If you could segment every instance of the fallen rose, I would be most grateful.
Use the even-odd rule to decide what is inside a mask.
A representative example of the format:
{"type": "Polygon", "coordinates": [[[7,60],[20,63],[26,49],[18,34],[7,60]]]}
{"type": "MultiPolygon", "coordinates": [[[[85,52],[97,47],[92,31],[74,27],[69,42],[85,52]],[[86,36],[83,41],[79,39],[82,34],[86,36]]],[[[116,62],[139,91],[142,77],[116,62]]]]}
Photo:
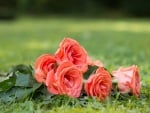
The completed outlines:
{"type": "Polygon", "coordinates": [[[56,69],[56,61],[54,57],[55,56],[53,56],[49,54],[44,54],[42,55],[38,58],[37,59],[35,63],[35,74],[34,75],[36,80],[41,83],[45,83],[47,75],[49,71],[55,71],[56,69]]]}
{"type": "Polygon", "coordinates": [[[110,94],[112,86],[111,76],[103,67],[99,67],[96,72],[97,73],[92,74],[85,83],[85,90],[87,95],[90,96],[94,96],[98,98],[100,100],[105,100],[110,94]]]}
{"type": "Polygon", "coordinates": [[[68,61],[61,63],[58,67],[55,74],[54,72],[49,73],[46,81],[46,84],[48,88],[48,91],[53,94],[61,94],[59,95],[65,94],[71,97],[76,98],[74,97],[79,97],[81,93],[83,78],[83,76],[79,69],[73,64],[69,61],[68,61]]]}
{"type": "Polygon", "coordinates": [[[70,61],[78,67],[78,70],[79,68],[82,72],[86,72],[88,68],[87,63],[87,53],[83,47],[76,41],[70,38],[64,38],[64,39],[60,44],[58,49],[55,54],[55,57],[58,63],[59,64],[60,64],[65,61],[70,61]]]}
{"type": "Polygon", "coordinates": [[[117,81],[118,85],[118,88],[121,93],[126,93],[131,92],[134,96],[138,97],[140,94],[140,77],[138,67],[135,65],[125,68],[121,67],[117,70],[112,72],[112,73],[114,77],[113,79],[117,81]]]}

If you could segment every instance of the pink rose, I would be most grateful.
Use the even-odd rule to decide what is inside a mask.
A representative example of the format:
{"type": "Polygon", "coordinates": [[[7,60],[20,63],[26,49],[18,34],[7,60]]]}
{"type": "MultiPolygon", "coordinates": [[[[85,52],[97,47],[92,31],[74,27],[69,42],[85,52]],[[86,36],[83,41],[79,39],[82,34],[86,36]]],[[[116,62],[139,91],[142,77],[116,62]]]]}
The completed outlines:
{"type": "Polygon", "coordinates": [[[41,83],[45,83],[48,72],[53,71],[57,70],[56,69],[56,61],[54,57],[55,56],[53,56],[49,54],[44,54],[42,55],[38,58],[37,59],[35,63],[35,75],[34,75],[36,80],[41,83]]]}
{"type": "Polygon", "coordinates": [[[80,71],[75,65],[68,61],[61,63],[58,67],[55,74],[54,72],[49,73],[46,81],[46,84],[48,88],[48,91],[53,94],[65,94],[71,97],[79,97],[81,92],[83,79],[82,74],[80,71]]]}
{"type": "Polygon", "coordinates": [[[64,38],[64,39],[60,44],[59,48],[56,52],[55,55],[56,61],[57,59],[58,64],[60,64],[65,61],[69,61],[76,65],[78,68],[79,69],[83,72],[86,72],[88,68],[87,63],[87,53],[83,47],[76,41],[70,38],[64,38]]]}
{"type": "Polygon", "coordinates": [[[114,80],[117,80],[118,84],[119,91],[122,93],[126,93],[130,92],[137,97],[140,95],[140,77],[138,67],[135,65],[125,68],[121,67],[116,71],[113,71],[112,73],[114,77],[114,80]]]}
{"type": "Polygon", "coordinates": [[[89,56],[88,55],[87,60],[88,65],[93,66],[104,67],[103,63],[99,60],[93,61],[93,59],[89,56]]]}
{"type": "Polygon", "coordinates": [[[95,96],[100,100],[105,100],[110,94],[112,86],[111,75],[102,67],[101,67],[97,69],[96,73],[92,74],[86,82],[85,85],[85,90],[88,96],[95,96]]]}

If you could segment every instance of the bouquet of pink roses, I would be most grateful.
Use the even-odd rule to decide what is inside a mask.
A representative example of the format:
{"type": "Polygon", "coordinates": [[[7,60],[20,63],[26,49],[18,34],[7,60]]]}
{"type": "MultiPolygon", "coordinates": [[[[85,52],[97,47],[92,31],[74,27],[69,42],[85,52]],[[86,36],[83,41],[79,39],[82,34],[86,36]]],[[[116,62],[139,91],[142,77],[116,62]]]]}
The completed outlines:
{"type": "Polygon", "coordinates": [[[112,92],[112,90],[116,88],[118,92],[123,93],[130,93],[137,97],[140,95],[140,77],[138,67],[135,65],[125,68],[121,67],[117,70],[112,72],[113,73],[108,72],[104,67],[102,62],[100,60],[94,61],[92,59],[88,54],[86,50],[75,40],[70,38],[64,38],[60,44],[58,50],[54,53],[56,54],[44,54],[42,55],[36,60],[34,70],[35,68],[35,75],[34,73],[35,78],[39,83],[43,83],[46,86],[49,93],[57,95],[64,95],[64,94],[74,98],[79,97],[80,97],[82,88],[83,88],[86,93],[87,96],[93,96],[97,98],[99,100],[105,100],[112,92]],[[96,69],[91,74],[87,73],[92,69],[89,67],[96,67],[96,69]],[[84,80],[85,76],[88,76],[87,80],[84,80]]]}

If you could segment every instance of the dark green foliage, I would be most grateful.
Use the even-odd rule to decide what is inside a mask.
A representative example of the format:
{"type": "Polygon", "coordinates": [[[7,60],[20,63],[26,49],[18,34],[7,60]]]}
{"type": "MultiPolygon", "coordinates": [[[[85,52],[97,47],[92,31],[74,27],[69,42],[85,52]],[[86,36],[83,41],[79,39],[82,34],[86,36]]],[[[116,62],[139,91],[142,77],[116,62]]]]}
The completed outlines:
{"type": "MultiPolygon", "coordinates": [[[[10,77],[10,78],[5,80],[1,82],[0,83],[0,92],[4,92],[8,90],[14,86],[16,82],[16,77],[10,77]]],[[[1,79],[3,78],[1,77],[0,77],[1,79]]],[[[6,77],[5,76],[5,78],[6,78],[6,77]]]]}
{"type": "Polygon", "coordinates": [[[146,16],[150,16],[150,6],[149,8],[150,1],[148,0],[141,0],[143,1],[139,0],[121,0],[120,5],[120,6],[124,13],[125,12],[127,14],[128,14],[132,15],[136,17],[142,17],[148,15],[146,16]]]}
{"type": "Polygon", "coordinates": [[[150,1],[148,0],[103,0],[58,0],[1,0],[0,3],[0,19],[13,19],[16,15],[20,14],[37,15],[65,15],[76,16],[76,15],[84,17],[84,16],[89,17],[112,16],[110,17],[117,16],[128,15],[136,17],[149,17],[150,15],[150,6],[149,8],[150,1]]]}
{"type": "Polygon", "coordinates": [[[84,79],[87,80],[91,74],[95,73],[95,72],[98,67],[96,66],[88,66],[88,71],[84,73],[84,79]]]}
{"type": "Polygon", "coordinates": [[[33,77],[32,70],[33,72],[32,68],[29,67],[24,65],[18,65],[14,67],[13,67],[9,73],[8,73],[6,77],[7,77],[7,80],[5,80],[1,82],[0,83],[0,87],[1,91],[0,96],[0,102],[8,103],[8,102],[10,103],[18,101],[25,100],[34,94],[34,92],[42,85],[38,83],[37,83],[33,77]],[[9,78],[10,73],[11,75],[9,78]]]}

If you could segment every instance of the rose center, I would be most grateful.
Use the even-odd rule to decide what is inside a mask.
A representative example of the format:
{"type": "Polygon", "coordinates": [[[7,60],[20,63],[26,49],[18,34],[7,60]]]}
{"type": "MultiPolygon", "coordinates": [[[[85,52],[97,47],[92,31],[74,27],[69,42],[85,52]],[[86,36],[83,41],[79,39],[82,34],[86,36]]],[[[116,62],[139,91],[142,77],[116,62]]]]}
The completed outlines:
{"type": "Polygon", "coordinates": [[[106,86],[104,84],[100,84],[100,90],[104,91],[105,89],[106,91],[106,86]]]}
{"type": "Polygon", "coordinates": [[[67,75],[66,75],[64,79],[64,82],[67,87],[70,88],[73,86],[72,78],[67,75]]]}
{"type": "Polygon", "coordinates": [[[75,48],[71,48],[68,54],[68,59],[74,64],[78,64],[78,58],[80,58],[80,55],[77,49],[75,48]]]}

